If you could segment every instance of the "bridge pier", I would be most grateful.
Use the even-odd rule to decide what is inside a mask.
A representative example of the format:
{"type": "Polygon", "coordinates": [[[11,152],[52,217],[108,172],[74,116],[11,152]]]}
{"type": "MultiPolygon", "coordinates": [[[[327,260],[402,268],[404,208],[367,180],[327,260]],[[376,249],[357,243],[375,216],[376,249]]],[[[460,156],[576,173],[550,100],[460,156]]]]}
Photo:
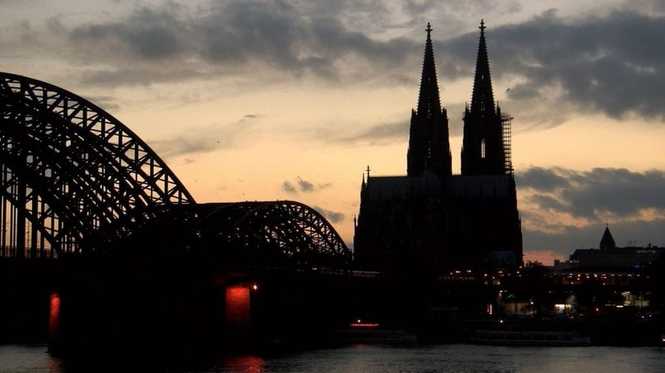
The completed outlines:
{"type": "Polygon", "coordinates": [[[52,290],[58,286],[57,277],[59,270],[59,262],[43,260],[32,260],[13,258],[0,258],[0,304],[0,343],[38,343],[47,341],[47,335],[49,315],[49,296],[52,290]]]}

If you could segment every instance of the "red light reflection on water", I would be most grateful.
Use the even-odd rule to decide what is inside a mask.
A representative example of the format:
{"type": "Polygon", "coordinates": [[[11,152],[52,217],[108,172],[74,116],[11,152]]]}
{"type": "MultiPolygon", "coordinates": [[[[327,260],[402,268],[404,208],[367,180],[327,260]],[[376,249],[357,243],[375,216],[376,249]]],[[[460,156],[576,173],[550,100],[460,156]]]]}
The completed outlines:
{"type": "Polygon", "coordinates": [[[242,356],[226,357],[223,362],[223,370],[228,370],[233,372],[252,373],[261,373],[265,372],[265,360],[259,356],[251,355],[245,355],[247,356],[242,356]]]}

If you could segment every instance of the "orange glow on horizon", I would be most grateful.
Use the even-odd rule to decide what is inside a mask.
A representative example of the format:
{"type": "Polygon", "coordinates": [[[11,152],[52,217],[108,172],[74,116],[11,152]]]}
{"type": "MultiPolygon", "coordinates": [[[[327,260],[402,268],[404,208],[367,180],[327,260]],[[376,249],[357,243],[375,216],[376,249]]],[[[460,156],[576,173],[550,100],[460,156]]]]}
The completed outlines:
{"type": "Polygon", "coordinates": [[[525,250],[523,259],[524,263],[536,261],[542,263],[540,264],[551,266],[556,259],[563,260],[560,254],[557,253],[552,250],[532,250],[534,251],[525,250]]]}

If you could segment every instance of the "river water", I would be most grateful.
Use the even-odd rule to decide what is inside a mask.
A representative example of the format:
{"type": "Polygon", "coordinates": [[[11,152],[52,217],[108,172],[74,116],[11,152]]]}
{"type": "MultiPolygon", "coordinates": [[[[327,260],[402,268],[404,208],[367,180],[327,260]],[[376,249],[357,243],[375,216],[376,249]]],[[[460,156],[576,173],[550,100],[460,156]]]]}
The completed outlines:
{"type": "MultiPolygon", "coordinates": [[[[546,373],[555,372],[583,372],[587,373],[632,372],[665,372],[665,349],[656,347],[625,348],[611,347],[559,347],[555,348],[479,346],[469,345],[447,345],[420,347],[400,347],[355,345],[350,347],[318,350],[264,357],[253,355],[220,358],[216,364],[204,372],[234,372],[251,373],[274,372],[319,372],[323,373],[362,372],[429,372],[489,373],[528,372],[546,373]]],[[[44,346],[0,346],[0,372],[45,372],[60,373],[65,371],[63,362],[48,355],[44,346]]],[[[132,371],[131,362],[127,362],[127,371],[132,371]]]]}

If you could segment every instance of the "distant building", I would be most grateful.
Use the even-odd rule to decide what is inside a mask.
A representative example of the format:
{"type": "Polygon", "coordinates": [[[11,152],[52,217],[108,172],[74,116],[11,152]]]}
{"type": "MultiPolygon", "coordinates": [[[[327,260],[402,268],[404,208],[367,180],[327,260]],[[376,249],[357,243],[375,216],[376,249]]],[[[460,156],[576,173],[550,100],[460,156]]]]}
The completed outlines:
{"type": "Polygon", "coordinates": [[[554,270],[597,271],[638,271],[652,264],[657,260],[665,253],[665,248],[649,245],[645,247],[638,247],[634,246],[624,247],[617,247],[614,239],[610,231],[609,227],[606,227],[600,241],[598,249],[579,249],[574,251],[566,262],[555,262],[554,270]]]}
{"type": "Polygon", "coordinates": [[[516,190],[510,155],[510,118],[503,115],[494,100],[484,31],[485,27],[482,22],[471,105],[464,112],[464,136],[462,154],[462,175],[452,175],[447,112],[441,105],[431,37],[431,28],[428,23],[423,68],[417,110],[412,110],[406,176],[373,176],[368,171],[362,182],[360,208],[354,236],[354,259],[358,268],[387,271],[408,267],[437,272],[452,268],[461,268],[514,267],[522,264],[522,246],[521,223],[517,207],[516,190]]]}

